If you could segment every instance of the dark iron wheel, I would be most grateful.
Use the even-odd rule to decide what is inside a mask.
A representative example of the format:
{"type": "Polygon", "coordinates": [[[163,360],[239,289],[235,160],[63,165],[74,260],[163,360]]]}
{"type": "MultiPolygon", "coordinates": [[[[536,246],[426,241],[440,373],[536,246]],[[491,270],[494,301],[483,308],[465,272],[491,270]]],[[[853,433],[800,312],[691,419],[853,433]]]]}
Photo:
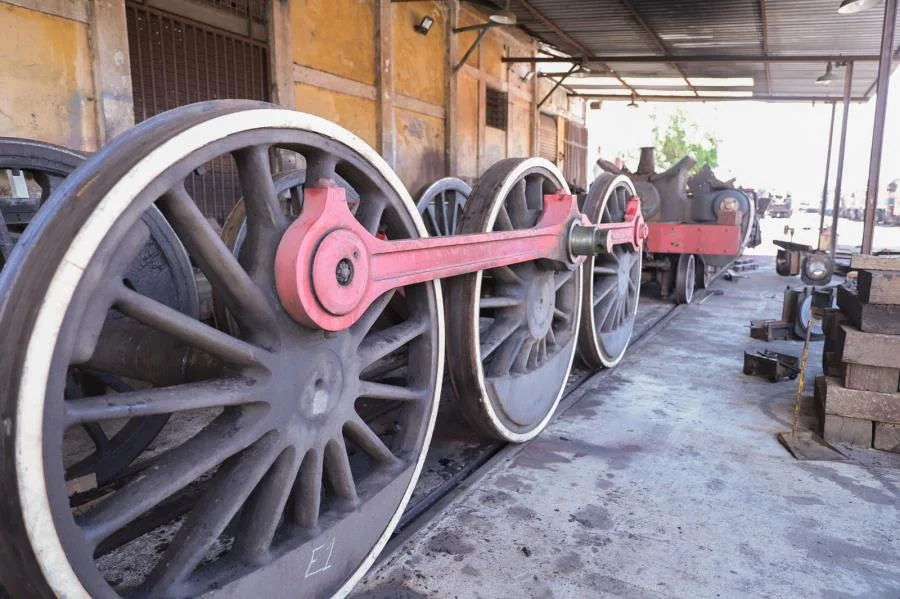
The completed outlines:
{"type": "MultiPolygon", "coordinates": [[[[12,246],[48,199],[85,159],[77,152],[55,145],[27,139],[0,138],[0,169],[9,169],[15,172],[19,185],[12,185],[9,196],[0,198],[0,269],[4,265],[12,246]],[[22,198],[16,190],[23,187],[25,192],[22,198]]],[[[155,208],[146,212],[143,219],[150,232],[149,238],[137,257],[128,267],[124,277],[133,288],[186,314],[196,317],[199,307],[198,294],[191,266],[186,253],[161,213],[155,208]]],[[[86,422],[74,441],[80,451],[70,453],[66,466],[66,478],[71,481],[86,477],[101,485],[111,481],[130,464],[156,437],[166,423],[165,415],[145,418],[133,418],[105,427],[86,422]]],[[[100,375],[89,368],[75,368],[70,371],[66,392],[66,398],[75,398],[109,391],[123,392],[131,389],[136,382],[119,376],[100,375]]],[[[106,317],[114,319],[122,316],[113,312],[106,317]]],[[[134,378],[141,380],[141,372],[136,372],[134,378]]]]}
{"type": "Polygon", "coordinates": [[[472,191],[471,187],[462,180],[452,177],[447,177],[438,180],[421,190],[417,197],[417,207],[425,222],[426,227],[430,235],[442,236],[455,234],[466,203],[472,191]]]}
{"type": "Polygon", "coordinates": [[[696,264],[694,254],[680,254],[677,260],[675,282],[674,299],[677,304],[690,304],[693,298],[694,294],[696,279],[696,264]]]}
{"type": "MultiPolygon", "coordinates": [[[[616,246],[612,253],[599,255],[586,261],[582,267],[581,275],[583,279],[582,323],[579,333],[578,350],[580,359],[590,368],[613,367],[621,360],[629,344],[633,332],[640,291],[642,254],[624,246],[616,246]]],[[[592,222],[610,223],[624,221],[628,200],[636,193],[628,176],[603,173],[592,183],[582,210],[592,222]]]]}
{"type": "Polygon", "coordinates": [[[413,285],[381,297],[352,329],[331,335],[299,326],[282,311],[273,287],[273,257],[287,221],[278,202],[267,155],[273,146],[302,153],[310,181],[342,175],[361,194],[355,217],[371,231],[384,230],[391,239],[425,235],[423,223],[398,178],[374,151],[345,130],[319,118],[254,102],[226,101],[192,105],[149,119],[112,142],[74,173],[27,230],[9,268],[0,274],[0,326],[4,332],[0,371],[7,391],[0,395],[0,414],[12,423],[9,450],[0,455],[5,510],[0,510],[0,574],[14,596],[110,597],[116,595],[174,597],[199,595],[320,597],[344,593],[373,562],[399,518],[420,471],[433,426],[443,366],[443,319],[439,283],[413,285]],[[125,284],[123,274],[150,234],[141,217],[157,203],[191,256],[236,319],[240,338],[181,313],[125,284]],[[135,464],[133,476],[86,492],[91,501],[75,502],[64,476],[63,433],[80,424],[112,421],[125,416],[172,415],[164,449],[135,464]],[[189,371],[188,382],[63,401],[69,365],[88,359],[110,327],[104,317],[112,307],[140,327],[148,362],[165,364],[174,358],[189,371]],[[235,160],[247,208],[247,235],[235,259],[183,187],[184,178],[203,164],[220,157],[235,160]],[[187,354],[172,351],[172,346],[190,348],[187,354]]]}
{"type": "MultiPolygon", "coordinates": [[[[519,442],[533,438],[548,424],[557,406],[571,369],[580,317],[581,277],[574,271],[541,260],[452,278],[448,281],[448,304],[454,325],[448,332],[448,366],[457,399],[468,422],[481,434],[496,439],[519,442]]],[[[536,224],[542,212],[544,195],[568,189],[561,172],[544,158],[502,160],[489,168],[476,186],[464,211],[459,230],[460,234],[530,228],[536,224]]]]}

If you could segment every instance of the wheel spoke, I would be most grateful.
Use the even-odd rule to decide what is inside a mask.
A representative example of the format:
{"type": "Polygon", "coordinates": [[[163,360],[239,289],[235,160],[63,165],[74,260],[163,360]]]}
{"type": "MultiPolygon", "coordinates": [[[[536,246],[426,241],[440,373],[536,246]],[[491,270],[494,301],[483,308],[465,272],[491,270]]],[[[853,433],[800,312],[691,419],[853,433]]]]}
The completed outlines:
{"type": "Polygon", "coordinates": [[[536,340],[530,338],[526,338],[520,347],[511,370],[512,372],[523,373],[528,372],[528,367],[532,357],[533,351],[537,342],[536,340]]]}
{"type": "Polygon", "coordinates": [[[443,227],[441,231],[444,235],[449,235],[453,234],[453,231],[448,213],[450,209],[450,204],[445,192],[442,192],[439,198],[443,227]]]}
{"type": "Polygon", "coordinates": [[[324,456],[324,469],[329,482],[336,496],[354,505],[358,502],[356,486],[351,469],[349,458],[342,435],[339,435],[328,442],[325,447],[324,456]]]}
{"type": "Polygon", "coordinates": [[[595,308],[595,326],[599,326],[601,330],[604,329],[608,318],[612,311],[618,299],[615,295],[613,298],[610,298],[603,304],[602,311],[599,318],[596,318],[596,305],[595,308]]]}
{"type": "Polygon", "coordinates": [[[260,145],[234,152],[233,156],[236,163],[247,216],[247,229],[245,241],[241,246],[240,260],[253,280],[264,289],[269,288],[272,284],[274,258],[281,232],[288,224],[276,191],[269,162],[268,148],[260,145]]]}
{"type": "Polygon", "coordinates": [[[105,433],[105,432],[99,424],[95,422],[87,422],[82,425],[85,431],[98,451],[103,454],[109,446],[110,442],[109,438],[105,433]]]}
{"type": "Polygon", "coordinates": [[[360,340],[367,336],[375,323],[385,310],[394,296],[396,290],[390,290],[379,297],[372,303],[362,316],[351,328],[353,335],[360,340]]]}
{"type": "Polygon", "coordinates": [[[310,186],[317,185],[320,180],[335,180],[338,157],[323,151],[311,151],[303,155],[306,162],[306,186],[310,186]]]}
{"type": "Polygon", "coordinates": [[[608,266],[598,266],[594,265],[593,271],[595,275],[615,275],[618,273],[618,269],[608,266]]]}
{"type": "Polygon", "coordinates": [[[378,383],[369,381],[360,381],[359,397],[365,398],[390,400],[399,401],[420,401],[428,398],[428,394],[427,390],[404,387],[382,383],[378,383]]]}
{"type": "Polygon", "coordinates": [[[438,235],[442,232],[438,224],[435,213],[435,205],[431,204],[426,208],[425,213],[430,224],[431,228],[435,235],[438,235]]]}
{"type": "Polygon", "coordinates": [[[145,581],[144,586],[150,596],[162,596],[174,584],[184,581],[203,559],[204,555],[243,505],[262,478],[270,468],[279,451],[278,434],[273,432],[268,434],[244,451],[228,460],[216,473],[209,488],[204,492],[196,507],[192,510],[154,569],[145,581]]]}
{"type": "Polygon", "coordinates": [[[572,314],[564,311],[557,307],[554,307],[554,320],[561,320],[564,324],[568,325],[572,319],[572,314]]]}
{"type": "Polygon", "coordinates": [[[614,290],[618,287],[618,282],[612,278],[604,278],[599,283],[594,284],[593,295],[593,304],[595,307],[614,290]]]}
{"type": "Polygon", "coordinates": [[[524,281],[519,276],[511,267],[507,266],[497,268],[487,271],[496,279],[504,283],[523,285],[524,281]]]}
{"type": "Polygon", "coordinates": [[[117,491],[83,517],[79,523],[88,542],[94,547],[103,540],[170,496],[182,489],[206,472],[247,447],[260,437],[250,416],[230,412],[221,415],[188,441],[160,457],[139,478],[117,491]]]}
{"type": "Polygon", "coordinates": [[[358,352],[360,359],[360,366],[364,368],[398,350],[425,333],[428,329],[428,321],[423,318],[411,320],[368,335],[360,344],[358,352]]]}
{"type": "Polygon", "coordinates": [[[480,351],[482,360],[486,359],[490,355],[520,327],[522,323],[521,318],[503,318],[501,319],[496,319],[485,333],[481,335],[480,351]]]}
{"type": "MultiPolygon", "coordinates": [[[[365,229],[370,233],[374,235],[378,233],[379,226],[386,207],[386,201],[384,197],[378,193],[373,192],[371,195],[367,194],[360,199],[360,205],[356,213],[356,218],[365,229]]],[[[436,231],[441,230],[436,227],[436,231]]]]}
{"type": "Polygon", "coordinates": [[[234,364],[244,366],[262,366],[261,355],[263,350],[224,333],[163,304],[129,289],[122,284],[115,302],[116,308],[146,325],[170,335],[187,344],[234,364]]]}
{"type": "Polygon", "coordinates": [[[530,227],[531,225],[528,221],[528,206],[526,194],[526,181],[523,179],[516,183],[510,192],[506,202],[514,229],[521,229],[530,227]]]}
{"type": "Polygon", "coordinates": [[[252,559],[268,550],[283,516],[286,505],[300,468],[300,455],[296,448],[291,447],[282,452],[258,486],[244,510],[234,543],[234,548],[238,554],[252,559]]]}
{"type": "Polygon", "coordinates": [[[527,331],[523,330],[517,330],[514,334],[509,337],[501,346],[494,357],[488,369],[488,376],[496,377],[509,375],[519,354],[520,349],[525,342],[528,335],[527,331]]]}
{"type": "Polygon", "coordinates": [[[561,271],[556,271],[554,276],[555,278],[554,285],[555,283],[555,291],[559,291],[561,287],[562,287],[572,279],[576,271],[568,270],[563,270],[561,271]]]}
{"type": "Polygon", "coordinates": [[[507,210],[505,205],[501,205],[494,226],[494,231],[512,231],[514,228],[508,211],[507,210]]]}
{"type": "Polygon", "coordinates": [[[276,333],[274,324],[275,312],[265,295],[241,265],[208,222],[183,186],[179,185],[160,197],[159,205],[172,226],[217,293],[221,295],[229,310],[235,317],[242,331],[263,333],[262,343],[271,344],[276,333]]]}
{"type": "Polygon", "coordinates": [[[269,385],[251,378],[241,377],[142,390],[78,399],[70,399],[65,402],[66,418],[69,425],[173,413],[181,411],[248,404],[267,401],[270,393],[269,385]]]}
{"type": "Polygon", "coordinates": [[[378,436],[360,416],[354,415],[344,426],[344,434],[367,454],[377,461],[387,465],[394,465],[399,463],[399,460],[378,436]]]}
{"type": "Polygon", "coordinates": [[[297,525],[304,528],[311,529],[317,527],[320,508],[323,478],[323,462],[321,454],[312,448],[305,454],[294,488],[294,518],[297,525]]]}
{"type": "Polygon", "coordinates": [[[523,300],[519,298],[502,296],[481,298],[479,304],[480,308],[485,309],[494,308],[492,309],[515,307],[520,306],[523,300]]]}

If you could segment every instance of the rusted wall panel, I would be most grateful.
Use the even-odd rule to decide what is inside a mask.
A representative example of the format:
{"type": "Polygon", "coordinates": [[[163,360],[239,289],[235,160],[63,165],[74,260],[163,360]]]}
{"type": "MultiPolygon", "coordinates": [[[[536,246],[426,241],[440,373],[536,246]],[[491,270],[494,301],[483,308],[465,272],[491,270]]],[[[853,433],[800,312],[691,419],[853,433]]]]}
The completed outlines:
{"type": "Polygon", "coordinates": [[[457,148],[457,159],[458,171],[457,176],[471,179],[478,176],[478,148],[479,128],[484,125],[480,120],[479,109],[479,97],[478,80],[462,72],[458,77],[458,94],[456,110],[458,119],[457,148]]]}
{"type": "Polygon", "coordinates": [[[446,14],[437,2],[415,2],[392,4],[392,38],[394,89],[395,93],[413,97],[440,106],[444,106],[444,97],[445,67],[444,63],[446,14]],[[426,36],[416,32],[414,28],[426,15],[434,20],[434,25],[426,36]]]}
{"type": "Polygon", "coordinates": [[[0,2],[0,55],[3,65],[0,71],[0,135],[34,138],[81,150],[92,151],[97,149],[97,126],[89,45],[88,26],[80,22],[6,4],[0,2]]]}
{"type": "Polygon", "coordinates": [[[444,172],[444,139],[443,120],[403,109],[395,108],[395,120],[397,128],[397,163],[395,169],[403,182],[410,192],[415,194],[426,185],[443,176],[444,172]]]}
{"type": "Polygon", "coordinates": [[[335,74],[368,84],[375,84],[374,3],[370,0],[292,0],[291,13],[294,62],[306,66],[335,74]]]}
{"type": "Polygon", "coordinates": [[[308,85],[297,83],[295,87],[295,105],[298,110],[317,115],[332,121],[346,128],[361,138],[374,148],[376,143],[376,108],[375,101],[339,93],[308,85]]]}

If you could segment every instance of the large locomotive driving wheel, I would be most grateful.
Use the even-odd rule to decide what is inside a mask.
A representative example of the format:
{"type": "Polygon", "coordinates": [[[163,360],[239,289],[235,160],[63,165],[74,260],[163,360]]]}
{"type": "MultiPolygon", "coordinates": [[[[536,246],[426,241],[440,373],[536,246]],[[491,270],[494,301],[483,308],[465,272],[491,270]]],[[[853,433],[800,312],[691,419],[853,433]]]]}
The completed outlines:
{"type": "Polygon", "coordinates": [[[189,106],[149,119],[111,143],[71,176],[25,233],[12,268],[0,274],[0,323],[5,351],[0,352],[0,410],[12,433],[0,437],[0,480],[6,497],[0,515],[0,571],[5,585],[20,596],[110,597],[114,595],[180,597],[206,593],[248,597],[317,597],[344,593],[371,563],[391,533],[417,478],[434,423],[443,359],[443,320],[439,283],[408,285],[402,293],[386,293],[349,329],[335,334],[301,327],[281,309],[273,284],[275,251],[287,223],[275,191],[267,154],[274,145],[305,156],[308,182],[343,176],[361,195],[354,216],[366,228],[399,239],[425,235],[423,224],[409,195],[383,160],[352,134],[322,119],[253,102],[215,102],[189,106]],[[84,423],[163,414],[181,422],[181,435],[130,478],[91,491],[91,501],[73,504],[63,471],[65,430],[84,423]],[[150,233],[140,218],[156,203],[163,211],[192,258],[235,318],[240,338],[176,311],[130,287],[122,276],[150,233]],[[174,359],[188,370],[189,382],[64,401],[68,367],[88,360],[110,332],[104,318],[111,307],[135,325],[138,344],[152,363],[174,359]],[[183,180],[197,168],[220,155],[234,158],[246,203],[247,233],[238,256],[233,256],[184,189],[183,180]]]}
{"type": "MultiPolygon", "coordinates": [[[[582,325],[579,334],[579,356],[589,368],[613,367],[621,360],[629,344],[634,327],[641,282],[641,252],[624,245],[617,245],[612,252],[588,258],[582,267],[583,286],[582,325]]],[[[593,223],[625,222],[628,202],[636,193],[630,180],[627,176],[602,173],[592,184],[585,199],[583,211],[593,223]]]]}
{"type": "MultiPolygon", "coordinates": [[[[448,332],[448,365],[457,398],[464,414],[472,426],[485,436],[519,443],[534,437],[547,425],[557,406],[571,368],[580,316],[581,280],[577,273],[544,261],[533,261],[452,278],[448,283],[448,305],[454,325],[448,332]]],[[[461,234],[534,228],[543,211],[544,195],[569,190],[562,175],[548,160],[532,158],[502,160],[488,169],[475,188],[464,211],[459,230],[461,234]]]]}
{"type": "MultiPolygon", "coordinates": [[[[12,169],[19,177],[24,189],[11,188],[9,196],[0,198],[0,269],[4,264],[15,242],[51,195],[84,160],[82,155],[69,149],[39,141],[14,138],[0,138],[0,169],[12,169]]],[[[100,485],[109,482],[131,463],[159,434],[168,419],[164,415],[120,421],[114,426],[85,423],[77,430],[70,431],[66,439],[67,446],[66,475],[69,480],[92,476],[100,485]]],[[[127,269],[125,279],[138,291],[195,318],[198,312],[198,294],[191,267],[184,249],[160,212],[154,208],[142,216],[151,234],[145,246],[127,269]]],[[[91,363],[88,368],[71,369],[66,388],[66,398],[74,398],[96,394],[108,389],[119,391],[130,390],[137,381],[147,379],[147,370],[126,373],[138,380],[127,380],[119,376],[96,372],[91,363]]],[[[108,318],[117,319],[121,314],[109,313],[108,318]]]]}
{"type": "Polygon", "coordinates": [[[452,177],[445,177],[434,182],[420,191],[417,200],[417,206],[430,235],[452,235],[456,233],[465,206],[472,191],[470,186],[462,180],[452,177]]]}

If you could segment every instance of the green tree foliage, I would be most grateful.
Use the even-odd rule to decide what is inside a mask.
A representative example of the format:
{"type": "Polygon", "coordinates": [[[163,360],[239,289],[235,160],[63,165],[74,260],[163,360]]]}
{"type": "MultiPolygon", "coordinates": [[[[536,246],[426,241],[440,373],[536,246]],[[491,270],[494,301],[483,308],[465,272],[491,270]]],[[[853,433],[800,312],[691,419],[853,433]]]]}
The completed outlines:
{"type": "Polygon", "coordinates": [[[652,131],[656,150],[655,157],[657,171],[666,170],[687,155],[692,156],[697,162],[691,173],[695,172],[707,164],[712,168],[718,167],[718,145],[720,140],[712,134],[701,130],[697,123],[690,121],[682,109],[677,109],[669,117],[668,121],[662,129],[657,121],[655,114],[650,117],[655,122],[652,131]]]}

